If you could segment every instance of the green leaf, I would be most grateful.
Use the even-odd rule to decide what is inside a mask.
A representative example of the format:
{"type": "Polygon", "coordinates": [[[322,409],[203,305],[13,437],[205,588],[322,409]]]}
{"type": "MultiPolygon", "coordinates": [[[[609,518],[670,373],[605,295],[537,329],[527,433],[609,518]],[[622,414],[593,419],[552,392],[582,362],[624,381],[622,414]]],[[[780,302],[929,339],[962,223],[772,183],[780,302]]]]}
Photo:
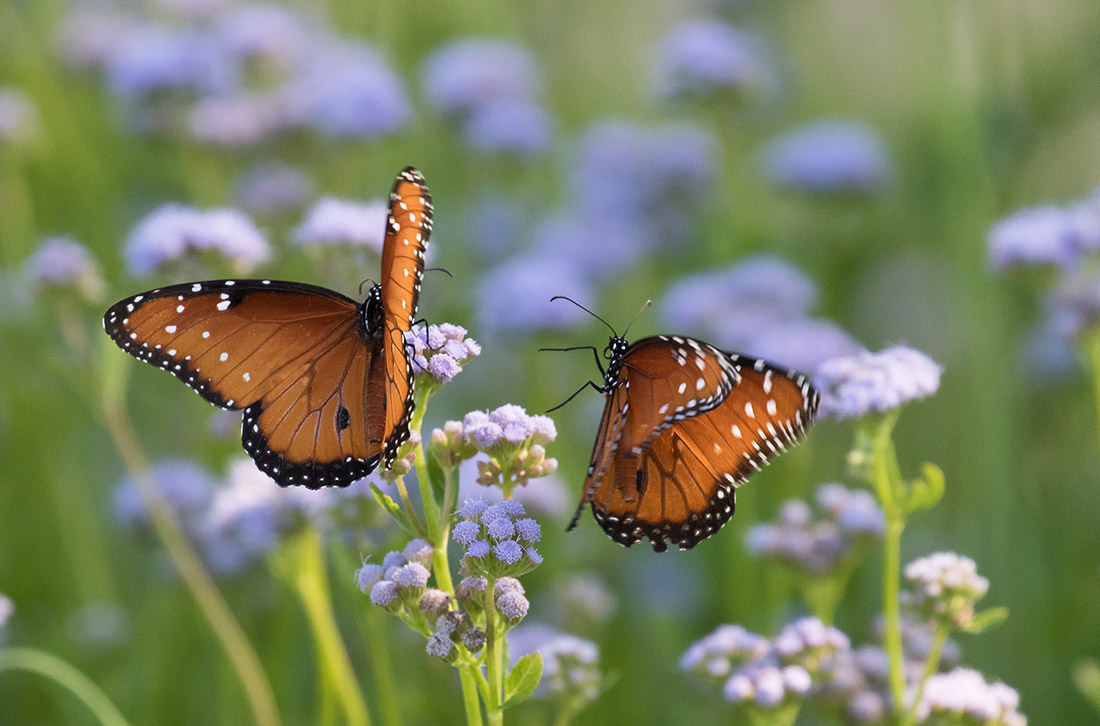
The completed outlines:
{"type": "Polygon", "coordinates": [[[505,701],[502,707],[507,708],[514,706],[528,699],[535,690],[541,679],[543,667],[541,652],[536,651],[521,657],[506,677],[504,685],[505,693],[505,701]]]}
{"type": "MultiPolygon", "coordinates": [[[[442,507],[445,493],[445,478],[443,470],[436,456],[432,454],[431,449],[425,448],[424,451],[431,491],[438,505],[442,507]]],[[[444,512],[442,516],[446,519],[452,513],[444,512]]]]}
{"type": "Polygon", "coordinates": [[[1008,618],[1009,613],[1008,608],[1003,606],[991,608],[976,614],[971,624],[961,630],[968,633],[977,634],[998,626],[1008,618]]]}
{"type": "Polygon", "coordinates": [[[414,537],[418,535],[416,527],[407,514],[391,497],[386,494],[375,484],[370,484],[371,491],[375,499],[395,520],[401,527],[414,537]]]}
{"type": "Polygon", "coordinates": [[[921,477],[912,481],[909,485],[905,505],[906,514],[914,511],[931,509],[941,500],[945,490],[945,478],[941,469],[933,464],[924,462],[921,467],[921,477]]]}

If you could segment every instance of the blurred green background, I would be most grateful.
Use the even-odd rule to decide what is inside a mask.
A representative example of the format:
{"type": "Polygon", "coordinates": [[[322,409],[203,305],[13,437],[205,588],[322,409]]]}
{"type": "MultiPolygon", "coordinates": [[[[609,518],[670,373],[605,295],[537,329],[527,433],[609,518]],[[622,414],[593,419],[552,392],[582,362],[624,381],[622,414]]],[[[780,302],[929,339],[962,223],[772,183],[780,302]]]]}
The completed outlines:
{"type": "MultiPolygon", "coordinates": [[[[135,724],[241,723],[249,717],[235,677],[188,594],[155,558],[157,547],[117,527],[110,495],[124,472],[98,413],[95,371],[101,356],[122,356],[100,332],[100,314],[113,300],[171,280],[127,274],[121,248],[134,224],[160,202],[228,207],[234,180],[258,160],[274,157],[309,170],[318,192],[353,199],[381,198],[402,165],[414,164],[424,172],[437,203],[433,262],[454,276],[428,274],[420,310],[430,321],[463,323],[486,349],[433,403],[427,425],[510,401],[543,412],[596,374],[586,354],[536,354],[540,345],[604,345],[606,330],[595,322],[535,334],[482,334],[477,323],[481,233],[508,252],[524,248],[525,239],[496,239],[491,223],[469,225],[486,193],[506,191],[532,216],[560,207],[570,166],[569,141],[606,116],[650,124],[689,120],[711,131],[721,143],[713,188],[702,190],[697,231],[675,254],[643,259],[599,283],[596,310],[620,330],[646,298],[657,298],[677,279],[765,251],[795,263],[819,285],[818,313],[836,321],[872,351],[900,341],[928,353],[946,369],[938,395],[905,409],[895,438],[902,465],[912,476],[921,461],[935,462],[947,475],[947,494],[939,508],[914,516],[903,540],[903,562],[936,550],[953,550],[973,558],[992,585],[983,605],[1007,605],[1011,619],[988,635],[961,638],[965,663],[1016,688],[1031,723],[1083,723],[1097,716],[1071,686],[1073,662],[1100,653],[1100,498],[1096,409],[1083,368],[1049,374],[1034,369],[1024,352],[1050,278],[1040,273],[994,274],[988,262],[986,237],[993,222],[1022,207],[1083,198],[1100,180],[1100,7],[1095,1],[781,0],[730,2],[356,2],[296,3],[345,35],[373,42],[407,85],[412,115],[400,132],[369,142],[296,137],[243,149],[204,146],[183,138],[130,130],[98,74],[67,67],[55,39],[72,6],[53,0],[0,3],[0,85],[22,89],[38,111],[33,138],[21,147],[0,146],[0,267],[4,268],[0,337],[0,588],[17,606],[3,638],[59,654],[90,675],[135,724]],[[531,50],[541,67],[544,103],[556,120],[555,143],[548,152],[521,162],[476,153],[422,100],[420,64],[439,45],[468,36],[504,37],[531,50]],[[713,102],[678,104],[653,99],[648,82],[656,46],[672,23],[693,17],[719,17],[770,42],[780,82],[764,110],[713,102]],[[778,190],[763,178],[756,153],[776,135],[825,116],[860,120],[879,131],[894,162],[890,182],[879,193],[855,200],[810,198],[778,190]],[[69,234],[95,252],[108,286],[97,301],[21,292],[20,271],[43,237],[69,234]],[[99,606],[122,618],[121,635],[99,642],[80,633],[99,606]]],[[[679,672],[677,661],[686,646],[725,621],[771,635],[795,613],[790,580],[744,553],[743,532],[791,496],[809,497],[819,483],[843,479],[853,426],[825,420],[803,445],[742,488],[734,521],[694,550],[656,555],[644,544],[627,551],[611,543],[586,514],[577,532],[563,532],[569,513],[543,522],[545,564],[525,579],[534,618],[552,620],[556,582],[578,570],[605,578],[619,604],[609,621],[578,634],[596,641],[617,684],[579,716],[580,723],[721,723],[728,719],[717,694],[704,691],[679,672]]],[[[316,660],[302,608],[285,582],[263,564],[219,583],[263,659],[286,723],[309,723],[316,713],[316,660]]],[[[240,445],[209,433],[210,408],[169,378],[127,359],[130,409],[151,458],[194,457],[219,472],[240,445]]],[[[406,723],[462,722],[457,679],[393,619],[380,619],[398,677],[397,694],[406,723]]],[[[87,712],[54,685],[27,674],[0,674],[0,723],[84,723],[87,712]]],[[[560,438],[551,448],[572,496],[579,492],[601,401],[592,392],[555,414],[560,438]]],[[[366,598],[350,585],[355,551],[333,564],[335,609],[372,708],[366,598]]],[[[262,275],[336,287],[350,296],[377,263],[332,280],[312,257],[279,242],[262,275]]],[[[880,563],[875,556],[857,573],[836,622],[856,642],[865,642],[878,606],[880,563]]],[[[508,715],[516,723],[546,723],[550,710],[535,700],[508,715]]],[[[630,337],[667,332],[654,314],[642,314],[630,337]]],[[[271,240],[287,240],[296,217],[263,225],[271,240]]],[[[135,12],[171,13],[128,2],[135,12]]]]}

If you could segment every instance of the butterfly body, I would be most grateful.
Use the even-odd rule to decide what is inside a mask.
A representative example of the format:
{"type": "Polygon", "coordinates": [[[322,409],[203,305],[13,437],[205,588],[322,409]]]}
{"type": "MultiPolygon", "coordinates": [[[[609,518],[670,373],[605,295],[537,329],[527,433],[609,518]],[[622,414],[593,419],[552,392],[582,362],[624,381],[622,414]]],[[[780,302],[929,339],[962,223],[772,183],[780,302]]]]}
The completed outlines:
{"type": "Polygon", "coordinates": [[[615,541],[628,547],[646,536],[659,552],[670,542],[686,550],[716,532],[734,514],[735,488],[801,437],[816,413],[817,395],[804,375],[734,353],[727,353],[701,341],[681,336],[654,336],[628,344],[624,338],[613,336],[604,355],[609,360],[601,389],[606,402],[574,526],[584,505],[589,504],[598,523],[615,541]]]}
{"type": "Polygon", "coordinates": [[[403,336],[413,323],[432,218],[431,198],[420,174],[409,167],[398,176],[392,194],[383,251],[383,276],[361,303],[332,290],[302,283],[264,279],[207,281],[168,286],[127,298],[112,306],[104,316],[105,331],[125,352],[170,372],[215,406],[243,411],[242,444],[259,468],[282,485],[345,486],[371,472],[381,462],[388,466],[409,434],[408,425],[413,411],[412,368],[403,336]]]}

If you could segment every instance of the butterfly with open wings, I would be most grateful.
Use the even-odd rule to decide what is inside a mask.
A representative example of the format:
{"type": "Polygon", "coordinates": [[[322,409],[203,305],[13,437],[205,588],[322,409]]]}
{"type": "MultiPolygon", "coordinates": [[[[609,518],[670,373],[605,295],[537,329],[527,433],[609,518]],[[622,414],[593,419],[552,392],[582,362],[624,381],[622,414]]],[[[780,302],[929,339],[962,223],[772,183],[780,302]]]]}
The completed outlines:
{"type": "Polygon", "coordinates": [[[409,166],[398,175],[390,195],[382,257],[382,276],[362,303],[326,288],[301,283],[262,279],[205,281],[167,286],[129,297],[113,305],[102,318],[106,333],[128,354],[172,373],[210,403],[223,408],[243,411],[242,443],[259,468],[281,485],[344,486],[374,470],[380,462],[388,468],[407,437],[413,409],[413,369],[404,338],[414,321],[433,216],[432,199],[421,173],[409,166]]]}

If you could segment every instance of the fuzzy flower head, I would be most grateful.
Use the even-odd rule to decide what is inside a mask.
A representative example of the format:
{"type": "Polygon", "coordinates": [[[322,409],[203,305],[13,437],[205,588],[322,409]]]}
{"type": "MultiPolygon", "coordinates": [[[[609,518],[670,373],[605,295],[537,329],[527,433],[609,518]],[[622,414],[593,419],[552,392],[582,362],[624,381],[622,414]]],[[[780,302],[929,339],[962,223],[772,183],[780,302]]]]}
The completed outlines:
{"type": "Polygon", "coordinates": [[[199,253],[210,251],[231,261],[236,272],[245,273],[271,256],[270,245],[252,221],[245,214],[233,209],[200,210],[179,205],[165,205],[145,217],[133,230],[126,244],[126,255],[131,272],[140,275],[148,274],[168,263],[178,261],[188,252],[199,253]]]}
{"type": "Polygon", "coordinates": [[[808,694],[812,686],[812,678],[802,667],[795,665],[782,667],[766,661],[761,661],[742,666],[723,685],[723,697],[729,702],[735,704],[750,704],[763,709],[774,709],[791,700],[796,700],[808,694]]]}
{"type": "Polygon", "coordinates": [[[827,626],[817,617],[805,617],[794,621],[785,626],[773,640],[772,645],[774,656],[782,665],[798,665],[811,674],[830,674],[835,666],[839,655],[850,651],[850,642],[847,636],[835,627],[827,626]]]}
{"type": "Polygon", "coordinates": [[[1046,310],[1047,325],[1053,333],[1065,340],[1071,341],[1095,328],[1100,321],[1100,274],[1094,269],[1078,269],[1065,275],[1050,294],[1045,304],[1046,310]]]}
{"type": "Polygon", "coordinates": [[[443,115],[453,118],[463,118],[475,113],[483,106],[506,101],[524,101],[537,97],[540,86],[539,72],[533,55],[523,47],[504,40],[492,39],[467,39],[444,46],[432,53],[424,63],[423,84],[425,94],[430,104],[443,115]]]}
{"type": "Polygon", "coordinates": [[[746,538],[749,551],[760,557],[779,561],[811,576],[826,576],[834,572],[843,563],[849,561],[873,541],[881,537],[885,530],[885,517],[872,496],[864,490],[850,490],[838,484],[825,484],[818,491],[817,502],[821,510],[821,517],[816,520],[810,506],[801,500],[790,499],[781,506],[776,522],[758,524],[749,529],[746,538]]]}
{"type": "Polygon", "coordinates": [[[874,193],[886,184],[892,172],[892,162],[883,140],[873,129],[861,123],[841,120],[826,120],[807,125],[769,143],[761,152],[761,162],[765,172],[776,185],[804,193],[838,195],[874,193]]]}
{"type": "Polygon", "coordinates": [[[683,23],[671,29],[659,44],[657,61],[653,74],[653,84],[660,95],[670,97],[704,97],[716,94],[727,94],[738,100],[770,95],[775,85],[775,72],[762,39],[721,22],[712,20],[697,20],[683,23]]]}
{"type": "Polygon", "coordinates": [[[104,285],[97,263],[89,250],[84,246],[72,239],[63,237],[45,239],[38,249],[25,263],[25,274],[31,282],[44,288],[60,289],[73,288],[83,297],[91,301],[97,300],[101,295],[104,285]]]}
{"type": "Polygon", "coordinates": [[[760,660],[768,653],[770,646],[768,639],[760,635],[748,631],[739,625],[727,624],[720,626],[710,634],[692,644],[680,659],[680,669],[693,672],[710,680],[720,682],[727,678],[735,669],[745,664],[760,660]]]}
{"type": "Polygon", "coordinates": [[[404,334],[419,386],[429,386],[431,391],[443,384],[451,382],[461,371],[468,360],[481,354],[481,346],[473,339],[467,337],[467,330],[461,326],[448,323],[443,323],[438,325],[418,326],[404,334]]]}
{"type": "Polygon", "coordinates": [[[433,432],[432,444],[438,454],[455,463],[482,452],[488,455],[488,460],[478,460],[478,483],[487,486],[500,486],[507,496],[517,486],[525,484],[531,479],[552,474],[557,468],[557,459],[547,458],[544,445],[553,441],[557,433],[553,420],[546,416],[528,415],[522,407],[512,404],[505,404],[492,411],[474,411],[467,414],[462,422],[450,421],[440,430],[433,432]]]}
{"type": "Polygon", "coordinates": [[[449,601],[443,602],[445,594],[440,595],[438,590],[427,587],[431,575],[430,566],[432,546],[424,540],[416,537],[402,550],[389,551],[384,557],[381,564],[365,563],[355,574],[356,585],[363,592],[369,595],[372,603],[403,616],[411,612],[421,612],[432,618],[445,611],[449,601]]]}
{"type": "Polygon", "coordinates": [[[471,653],[478,653],[485,643],[485,635],[484,631],[473,625],[468,616],[460,611],[449,611],[441,614],[435,621],[435,630],[429,637],[426,646],[427,653],[451,663],[457,658],[456,646],[460,644],[471,653]]]}
{"type": "Polygon", "coordinates": [[[541,557],[534,546],[541,540],[541,531],[537,521],[526,516],[523,505],[509,498],[486,507],[481,499],[466,499],[456,516],[460,518],[452,529],[452,539],[464,547],[465,555],[462,560],[462,571],[464,575],[500,577],[522,575],[541,563],[541,557]]]}
{"type": "Polygon", "coordinates": [[[974,561],[969,558],[950,552],[939,552],[910,562],[905,568],[904,573],[912,588],[904,594],[904,604],[919,618],[934,619],[956,628],[966,628],[973,622],[975,605],[988,591],[989,583],[987,579],[978,575],[974,561]]]}
{"type": "MultiPolygon", "coordinates": [[[[916,715],[921,723],[947,723],[982,724],[988,726],[1026,726],[1027,718],[1018,711],[1019,695],[1014,689],[1002,683],[987,683],[981,673],[971,669],[959,668],[947,673],[932,675],[927,681],[920,701],[916,706],[916,715]]],[[[915,696],[912,688],[909,697],[915,696]]]]}
{"type": "Polygon", "coordinates": [[[319,200],[309,212],[305,220],[297,229],[294,236],[297,243],[304,246],[344,244],[367,247],[381,254],[383,243],[383,233],[388,212],[386,204],[380,200],[363,203],[328,197],[319,200]]]}
{"type": "Polygon", "coordinates": [[[902,346],[895,346],[876,353],[862,352],[855,355],[830,359],[822,363],[815,372],[815,384],[822,393],[822,413],[837,419],[859,417],[873,413],[882,413],[899,407],[909,401],[926,397],[938,391],[942,368],[926,355],[914,349],[902,346]]]}
{"type": "Polygon", "coordinates": [[[577,701],[584,703],[594,701],[600,693],[602,676],[599,666],[599,651],[596,643],[571,635],[553,632],[536,647],[543,657],[543,677],[535,693],[537,697],[550,698],[564,702],[577,701]]]}
{"type": "Polygon", "coordinates": [[[1076,267],[1085,252],[1100,248],[1100,190],[1084,200],[1067,206],[1047,205],[1020,210],[994,224],[988,235],[989,256],[992,266],[998,271],[1017,266],[1052,266],[1064,269],[1076,267]]]}

